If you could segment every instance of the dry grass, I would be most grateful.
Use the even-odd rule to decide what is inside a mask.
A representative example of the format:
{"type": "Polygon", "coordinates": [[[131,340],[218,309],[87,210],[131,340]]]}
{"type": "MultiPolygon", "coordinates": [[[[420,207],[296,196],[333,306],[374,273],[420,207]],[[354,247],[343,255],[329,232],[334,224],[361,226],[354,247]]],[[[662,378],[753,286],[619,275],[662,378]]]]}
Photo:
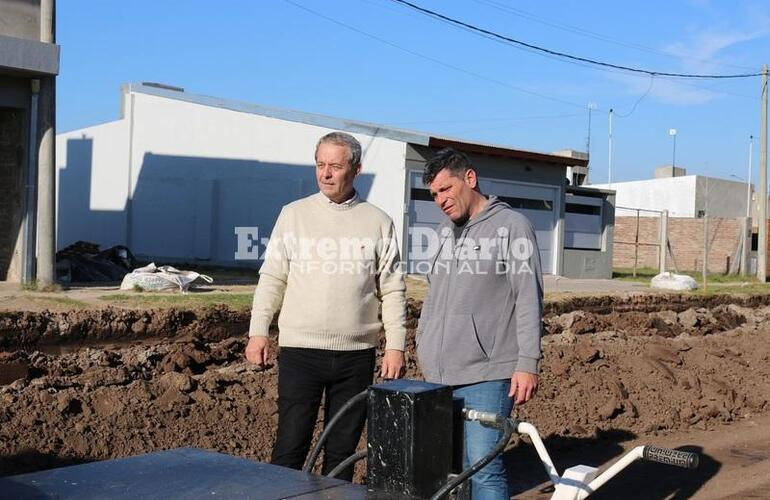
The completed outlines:
{"type": "Polygon", "coordinates": [[[142,293],[108,294],[100,296],[99,300],[109,303],[126,307],[139,308],[195,308],[208,307],[216,305],[224,305],[236,310],[249,310],[252,304],[253,293],[225,293],[217,292],[181,294],[176,292],[162,293],[152,293],[144,292],[142,293]]]}

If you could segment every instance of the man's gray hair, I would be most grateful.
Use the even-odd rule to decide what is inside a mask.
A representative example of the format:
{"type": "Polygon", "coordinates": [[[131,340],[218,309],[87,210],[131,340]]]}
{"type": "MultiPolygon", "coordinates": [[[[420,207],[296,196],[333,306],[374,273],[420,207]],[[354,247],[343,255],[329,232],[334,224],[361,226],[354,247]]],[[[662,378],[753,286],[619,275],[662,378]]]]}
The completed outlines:
{"type": "Polygon", "coordinates": [[[344,132],[335,131],[325,135],[320,138],[316,146],[315,154],[317,155],[318,149],[321,144],[328,143],[347,147],[349,154],[348,162],[350,166],[355,167],[361,163],[362,153],[362,149],[359,141],[349,134],[344,132]]]}

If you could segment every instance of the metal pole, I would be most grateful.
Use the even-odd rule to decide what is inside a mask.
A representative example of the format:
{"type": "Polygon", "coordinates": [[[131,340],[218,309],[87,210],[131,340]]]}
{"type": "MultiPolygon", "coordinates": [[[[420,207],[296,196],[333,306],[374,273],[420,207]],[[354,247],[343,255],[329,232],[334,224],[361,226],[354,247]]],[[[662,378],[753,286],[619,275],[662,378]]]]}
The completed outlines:
{"type": "Polygon", "coordinates": [[[706,291],[708,284],[707,278],[708,268],[708,253],[709,255],[708,246],[708,214],[704,214],[704,221],[703,225],[704,229],[704,252],[702,272],[703,288],[706,291]]]}
{"type": "MultiPolygon", "coordinates": [[[[675,134],[673,134],[673,152],[672,163],[672,167],[675,167],[676,149],[676,139],[677,135],[675,134]]],[[[673,172],[672,175],[674,175],[673,172]]]]}
{"type": "Polygon", "coordinates": [[[709,181],[709,177],[705,176],[705,180],[706,184],[705,193],[704,222],[704,252],[702,273],[703,285],[703,289],[706,290],[708,285],[707,279],[708,269],[709,244],[708,237],[709,226],[708,221],[709,213],[709,200],[710,196],[709,181]]]}
{"type": "MultiPolygon", "coordinates": [[[[663,210],[660,215],[659,254],[659,273],[663,273],[666,272],[667,264],[668,236],[668,232],[667,228],[668,222],[668,210],[663,210]]],[[[676,263],[674,262],[675,270],[676,268],[676,263]]],[[[673,251],[672,253],[672,261],[673,259],[673,251]]]]}
{"type": "Polygon", "coordinates": [[[587,135],[586,148],[586,152],[588,156],[588,160],[590,163],[591,154],[590,156],[591,133],[592,114],[592,110],[596,108],[596,104],[593,102],[589,102],[587,108],[588,106],[588,122],[587,135]]]}
{"type": "Polygon", "coordinates": [[[639,238],[640,211],[641,210],[637,209],[635,238],[634,253],[633,277],[637,277],[638,250],[639,238]]]}
{"type": "Polygon", "coordinates": [[[740,253],[740,274],[747,277],[750,273],[750,259],[751,245],[752,227],[750,218],[745,218],[742,222],[742,241],[740,245],[741,252],[740,253]]]}
{"type": "Polygon", "coordinates": [[[609,109],[609,128],[608,141],[609,147],[608,145],[609,150],[608,159],[608,186],[611,190],[612,178],[612,133],[613,135],[612,125],[613,109],[609,109]]]}
{"type": "Polygon", "coordinates": [[[760,121],[761,128],[759,140],[759,214],[757,223],[759,226],[759,246],[757,249],[757,279],[763,283],[767,280],[767,64],[762,64],[762,118],[760,121]]]}
{"type": "Polygon", "coordinates": [[[747,192],[747,202],[746,217],[749,218],[751,217],[751,187],[752,165],[752,159],[753,139],[753,135],[750,135],[749,153],[748,162],[747,192]]]}

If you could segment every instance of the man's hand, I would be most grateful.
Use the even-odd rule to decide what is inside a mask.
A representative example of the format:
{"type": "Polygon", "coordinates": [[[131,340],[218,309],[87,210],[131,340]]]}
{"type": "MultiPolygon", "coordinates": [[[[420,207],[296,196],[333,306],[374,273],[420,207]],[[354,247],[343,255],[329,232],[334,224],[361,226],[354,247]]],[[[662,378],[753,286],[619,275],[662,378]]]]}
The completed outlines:
{"type": "Polygon", "coordinates": [[[385,351],[382,362],[382,366],[380,376],[385,379],[394,379],[401,378],[405,369],[405,360],[403,351],[393,349],[389,349],[385,351]]]}
{"type": "Polygon", "coordinates": [[[514,372],[511,378],[511,386],[508,397],[515,398],[515,404],[517,405],[525,403],[534,397],[538,384],[538,376],[534,374],[525,372],[514,372]]]}
{"type": "Polygon", "coordinates": [[[250,362],[258,364],[264,367],[266,365],[269,351],[269,337],[254,336],[256,337],[250,337],[245,350],[246,359],[250,362]]]}

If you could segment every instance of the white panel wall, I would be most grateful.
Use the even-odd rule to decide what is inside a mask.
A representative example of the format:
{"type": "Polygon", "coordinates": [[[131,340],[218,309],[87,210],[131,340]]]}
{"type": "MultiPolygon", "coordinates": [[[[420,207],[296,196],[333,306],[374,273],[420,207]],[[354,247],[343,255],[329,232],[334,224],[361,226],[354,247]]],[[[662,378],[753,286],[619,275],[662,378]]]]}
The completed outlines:
{"type": "MultiPolygon", "coordinates": [[[[90,188],[83,188],[80,195],[90,198],[89,210],[115,210],[122,218],[111,227],[97,226],[82,229],[80,224],[70,224],[72,211],[68,205],[61,218],[60,231],[69,239],[77,233],[77,239],[89,239],[103,245],[125,243],[137,254],[170,259],[199,259],[232,264],[236,247],[235,226],[259,227],[259,237],[268,236],[282,205],[316,191],[313,151],[317,140],[331,129],[138,93],[130,93],[125,103],[125,120],[61,135],[57,137],[62,174],[66,171],[67,142],[84,134],[92,140],[93,154],[90,188]]],[[[356,187],[367,199],[387,212],[394,219],[400,242],[403,229],[405,142],[354,133],[364,148],[362,175],[356,180],[356,187]]]]}
{"type": "MultiPolygon", "coordinates": [[[[708,202],[708,212],[711,216],[731,218],[746,216],[747,186],[745,182],[694,175],[615,183],[610,186],[606,184],[590,186],[602,189],[612,189],[617,191],[617,206],[655,210],[668,209],[671,217],[697,217],[699,211],[705,210],[708,202]]],[[[632,214],[619,208],[617,212],[618,217],[632,214]]],[[[640,216],[657,216],[657,214],[641,212],[640,216]]]]}
{"type": "MultiPolygon", "coordinates": [[[[673,217],[695,217],[696,176],[687,176],[615,183],[591,185],[592,188],[605,189],[611,189],[616,191],[616,204],[618,208],[616,212],[618,216],[633,215],[619,208],[622,207],[639,208],[649,210],[669,210],[669,215],[673,217]]],[[[641,212],[640,216],[658,216],[658,214],[641,212]]]]}
{"type": "Polygon", "coordinates": [[[696,213],[702,210],[708,213],[709,216],[732,218],[746,216],[747,194],[748,185],[744,182],[738,182],[730,180],[697,176],[697,184],[696,213]]]}
{"type": "Polygon", "coordinates": [[[126,121],[121,120],[57,135],[56,140],[57,194],[57,248],[61,248],[81,239],[100,244],[103,249],[118,244],[125,243],[126,225],[126,202],[128,191],[128,129],[126,121]]]}

